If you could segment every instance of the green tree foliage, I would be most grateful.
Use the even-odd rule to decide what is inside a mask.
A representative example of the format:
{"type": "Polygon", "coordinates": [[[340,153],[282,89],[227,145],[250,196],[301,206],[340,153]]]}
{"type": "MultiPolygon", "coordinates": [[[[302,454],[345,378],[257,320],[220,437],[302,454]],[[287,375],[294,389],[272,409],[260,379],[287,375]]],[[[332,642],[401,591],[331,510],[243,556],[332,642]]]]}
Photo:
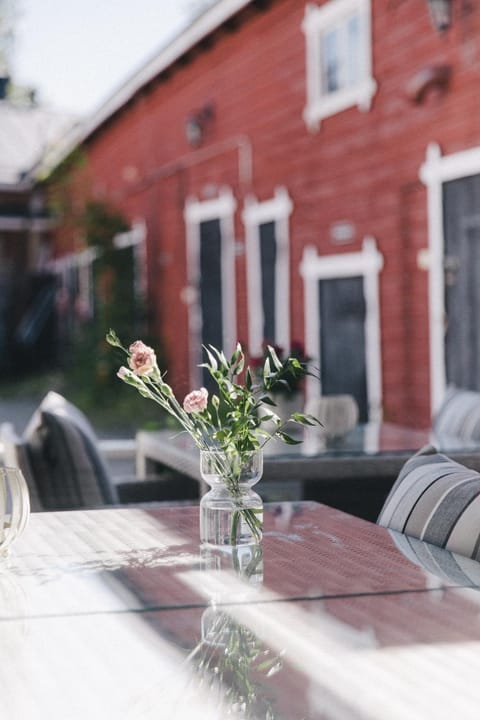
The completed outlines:
{"type": "Polygon", "coordinates": [[[117,248],[114,243],[114,237],[129,230],[129,223],[117,209],[103,202],[88,201],[79,221],[87,245],[95,250],[96,258],[93,263],[93,317],[76,320],[69,373],[73,386],[84,398],[83,405],[95,404],[110,397],[114,392],[117,363],[105,342],[105,329],[113,326],[121,328],[124,335],[130,337],[143,330],[144,312],[141,301],[135,294],[133,247],[117,248]]]}

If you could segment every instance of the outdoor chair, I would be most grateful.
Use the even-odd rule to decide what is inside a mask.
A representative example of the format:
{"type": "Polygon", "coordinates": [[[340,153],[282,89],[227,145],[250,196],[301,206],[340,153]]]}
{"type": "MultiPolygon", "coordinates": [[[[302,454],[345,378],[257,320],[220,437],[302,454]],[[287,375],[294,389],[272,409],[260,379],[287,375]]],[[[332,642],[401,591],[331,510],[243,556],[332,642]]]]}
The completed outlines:
{"type": "MultiPolygon", "coordinates": [[[[147,479],[136,479],[114,481],[111,471],[99,448],[99,443],[92,426],[84,413],[58,393],[49,392],[42,401],[30,420],[21,439],[16,436],[11,426],[2,426],[1,437],[4,449],[4,463],[9,459],[22,469],[33,499],[32,509],[56,510],[71,509],[128,503],[176,500],[178,479],[170,473],[147,479]]],[[[198,496],[198,484],[193,481],[189,487],[182,483],[183,494],[192,499],[198,496]]]]}
{"type": "Polygon", "coordinates": [[[328,439],[335,439],[342,438],[355,427],[358,421],[359,413],[358,405],[354,397],[349,394],[341,394],[337,395],[327,395],[313,398],[307,403],[306,412],[314,416],[322,423],[322,427],[317,431],[328,439]]]}
{"type": "Polygon", "coordinates": [[[439,445],[447,447],[449,439],[458,439],[468,442],[480,441],[480,393],[475,391],[461,389],[451,386],[447,391],[445,398],[432,421],[432,427],[434,439],[439,445]]]}
{"type": "Polygon", "coordinates": [[[480,560],[480,473],[468,468],[440,453],[431,445],[425,447],[405,463],[386,500],[376,523],[403,534],[476,560],[480,560]]]}

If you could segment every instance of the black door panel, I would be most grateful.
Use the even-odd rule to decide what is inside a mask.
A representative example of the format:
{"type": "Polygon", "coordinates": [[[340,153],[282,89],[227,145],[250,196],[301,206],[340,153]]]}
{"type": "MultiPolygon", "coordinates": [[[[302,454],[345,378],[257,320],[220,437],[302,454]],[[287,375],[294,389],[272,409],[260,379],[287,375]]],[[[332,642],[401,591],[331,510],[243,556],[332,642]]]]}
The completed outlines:
{"type": "Polygon", "coordinates": [[[320,346],[322,394],[326,395],[341,394],[350,394],[354,396],[359,406],[359,422],[366,422],[368,418],[367,385],[366,386],[365,323],[366,309],[363,290],[363,277],[349,277],[324,280],[320,280],[320,346]]]}

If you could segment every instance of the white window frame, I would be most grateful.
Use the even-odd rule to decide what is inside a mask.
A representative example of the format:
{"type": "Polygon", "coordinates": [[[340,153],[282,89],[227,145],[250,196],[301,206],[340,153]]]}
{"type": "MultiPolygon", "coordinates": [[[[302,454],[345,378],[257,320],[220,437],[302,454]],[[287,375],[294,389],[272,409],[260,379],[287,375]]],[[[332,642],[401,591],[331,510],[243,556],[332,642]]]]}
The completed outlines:
{"type": "Polygon", "coordinates": [[[321,6],[307,4],[302,27],[306,42],[306,80],[307,100],[303,118],[310,130],[318,130],[322,119],[355,105],[362,111],[368,111],[377,87],[372,72],[371,0],[332,0],[321,6]],[[359,60],[361,71],[361,79],[357,86],[342,88],[335,92],[325,94],[321,92],[321,36],[326,30],[347,21],[354,12],[361,16],[362,38],[361,56],[359,60]]]}
{"type": "Polygon", "coordinates": [[[261,253],[260,226],[265,223],[273,222],[275,226],[276,256],[275,271],[275,337],[269,339],[287,351],[290,347],[290,311],[289,250],[289,218],[294,206],[285,187],[278,187],[270,200],[258,202],[254,196],[246,197],[243,215],[245,230],[248,300],[248,334],[250,355],[254,357],[262,355],[263,345],[263,326],[264,322],[262,300],[261,253]]]}
{"type": "Polygon", "coordinates": [[[78,291],[75,301],[83,303],[85,317],[89,319],[93,318],[94,312],[92,264],[98,256],[98,249],[90,247],[80,251],[66,254],[49,262],[47,266],[60,280],[60,287],[65,288],[68,284],[68,273],[72,268],[76,268],[78,276],[78,291]]]}
{"type": "Polygon", "coordinates": [[[220,224],[222,255],[222,313],[223,325],[222,329],[223,349],[228,353],[233,352],[237,338],[236,322],[235,257],[234,218],[236,202],[230,188],[224,188],[215,199],[200,201],[194,197],[187,198],[184,210],[184,218],[186,225],[188,295],[190,299],[188,305],[189,345],[189,367],[191,386],[196,387],[200,383],[201,377],[199,365],[202,361],[201,334],[201,308],[199,300],[200,266],[200,224],[205,221],[218,219],[220,224]]]}
{"type": "Polygon", "coordinates": [[[480,174],[480,146],[448,155],[442,156],[440,146],[433,142],[428,145],[425,161],[420,169],[420,178],[427,188],[428,246],[427,264],[429,272],[429,304],[430,380],[431,416],[439,409],[446,392],[445,323],[444,248],[443,203],[443,183],[470,176],[480,174]]]}
{"type": "MultiPolygon", "coordinates": [[[[364,237],[362,251],[332,255],[318,255],[316,248],[311,246],[305,247],[300,272],[304,279],[305,345],[307,355],[312,358],[312,365],[320,369],[320,309],[319,280],[362,276],[366,306],[365,331],[366,375],[368,412],[369,422],[380,422],[382,418],[382,373],[379,288],[379,275],[383,267],[383,255],[378,251],[374,237],[364,237]]],[[[306,402],[322,394],[322,388],[317,378],[306,377],[306,402]]]]}
{"type": "MultiPolygon", "coordinates": [[[[78,292],[77,297],[83,304],[86,314],[89,319],[93,318],[94,310],[93,263],[99,256],[101,252],[98,247],[89,247],[83,250],[66,254],[49,262],[47,267],[60,277],[62,288],[68,284],[66,278],[69,270],[73,267],[77,267],[78,277],[78,292]]],[[[113,240],[113,245],[117,250],[132,246],[134,257],[134,292],[137,298],[146,299],[147,293],[147,261],[146,250],[147,226],[144,219],[135,219],[130,230],[114,235],[113,240]]]]}
{"type": "Polygon", "coordinates": [[[132,224],[131,230],[121,233],[115,235],[113,241],[115,249],[122,249],[128,247],[133,247],[134,263],[134,291],[137,298],[146,299],[147,295],[147,253],[146,249],[147,231],[147,226],[144,218],[134,220],[132,224]]]}

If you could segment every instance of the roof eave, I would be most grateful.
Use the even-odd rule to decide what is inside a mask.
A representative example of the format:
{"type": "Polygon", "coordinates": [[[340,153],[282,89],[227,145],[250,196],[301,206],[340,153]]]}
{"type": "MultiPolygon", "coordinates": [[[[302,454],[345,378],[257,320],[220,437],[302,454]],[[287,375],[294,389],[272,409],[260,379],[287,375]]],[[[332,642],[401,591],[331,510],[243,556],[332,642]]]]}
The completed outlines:
{"type": "Polygon", "coordinates": [[[139,91],[177,61],[202,40],[234,15],[253,2],[253,0],[223,0],[207,10],[197,18],[157,55],[126,82],[91,116],[87,120],[80,124],[78,130],[72,134],[67,143],[61,145],[57,153],[52,152],[46,163],[40,163],[34,170],[35,177],[45,176],[74,150],[79,145],[84,142],[104,123],[110,118],[135,96],[139,91]]]}

